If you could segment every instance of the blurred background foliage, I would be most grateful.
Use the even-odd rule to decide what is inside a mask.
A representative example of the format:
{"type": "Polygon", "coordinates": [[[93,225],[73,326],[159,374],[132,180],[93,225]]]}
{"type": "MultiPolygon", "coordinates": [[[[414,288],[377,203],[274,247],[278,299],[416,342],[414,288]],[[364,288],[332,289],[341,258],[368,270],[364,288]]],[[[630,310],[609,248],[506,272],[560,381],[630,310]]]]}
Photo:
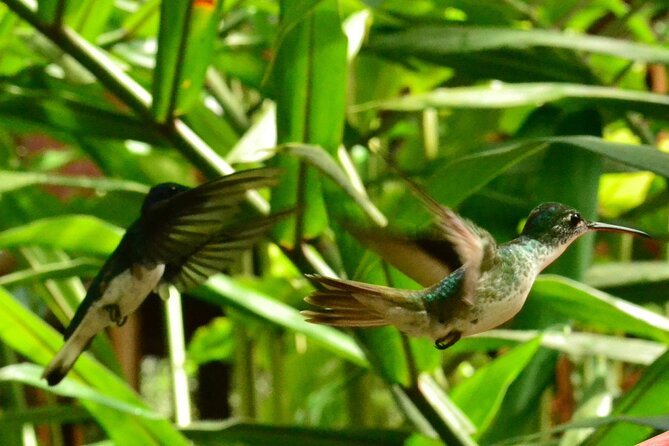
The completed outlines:
{"type": "Polygon", "coordinates": [[[121,0],[4,0],[0,6],[0,391],[0,444],[215,444],[402,445],[413,446],[494,444],[631,445],[669,427],[669,321],[667,317],[669,133],[667,87],[669,8],[664,1],[614,0],[553,2],[440,0],[199,0],[195,1],[121,0]],[[298,312],[311,288],[302,273],[317,272],[407,288],[420,286],[387,263],[392,253],[375,254],[364,233],[420,234],[430,219],[384,157],[438,199],[489,230],[501,242],[516,236],[528,211],[541,201],[557,200],[579,208],[586,216],[638,227],[654,235],[653,241],[606,235],[581,239],[537,282],[523,311],[508,326],[438,352],[427,339],[407,339],[391,328],[349,332],[306,324],[298,312]],[[62,342],[60,333],[85,293],[85,287],[136,215],[144,193],[156,182],[173,181],[191,185],[239,168],[276,164],[285,171],[280,187],[250,197],[248,214],[297,206],[302,212],[276,227],[271,239],[241,259],[234,270],[165,305],[149,299],[124,327],[99,336],[62,386],[47,389],[38,374],[62,342]],[[351,227],[372,229],[352,236],[351,227]]]}

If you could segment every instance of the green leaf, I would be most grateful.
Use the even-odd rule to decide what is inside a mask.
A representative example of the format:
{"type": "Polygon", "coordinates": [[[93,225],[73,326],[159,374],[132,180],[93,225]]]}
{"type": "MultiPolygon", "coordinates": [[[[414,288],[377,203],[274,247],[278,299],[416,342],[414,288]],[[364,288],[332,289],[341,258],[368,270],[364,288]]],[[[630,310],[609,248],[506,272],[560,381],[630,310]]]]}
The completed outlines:
{"type": "MultiPolygon", "coordinates": [[[[590,152],[640,169],[648,170],[669,178],[669,154],[644,145],[639,145],[612,143],[599,138],[588,136],[558,136],[527,139],[501,144],[492,149],[451,160],[445,160],[433,163],[430,167],[431,174],[427,178],[424,188],[438,201],[452,207],[456,207],[467,198],[483,188],[486,184],[526,158],[554,144],[564,146],[562,150],[569,148],[590,152]]],[[[423,207],[413,198],[408,202],[403,202],[397,217],[413,221],[416,214],[423,207]]]]}
{"type": "Polygon", "coordinates": [[[213,361],[231,361],[234,351],[234,341],[232,325],[229,319],[222,317],[217,317],[204,326],[198,327],[192,336],[187,349],[187,359],[198,365],[204,364],[213,361]]]}
{"type": "Polygon", "coordinates": [[[15,381],[30,385],[53,393],[59,395],[77,399],[91,401],[106,407],[131,415],[152,419],[162,419],[164,417],[148,409],[124,402],[98,392],[94,389],[66,377],[61,385],[50,387],[41,376],[43,368],[33,364],[24,363],[22,364],[14,364],[0,368],[0,381],[15,381]]]}
{"type": "Polygon", "coordinates": [[[537,338],[532,341],[517,347],[477,370],[474,375],[453,389],[451,396],[453,400],[468,416],[478,429],[478,435],[484,432],[492,421],[500,407],[507,389],[529,362],[537,351],[541,343],[541,339],[537,338]]]}
{"type": "Polygon", "coordinates": [[[26,409],[15,409],[3,412],[0,416],[0,425],[4,429],[11,425],[21,427],[24,423],[39,424],[57,423],[62,424],[70,423],[71,424],[91,421],[92,417],[87,410],[81,407],[69,405],[67,406],[55,406],[41,407],[26,409]]]}
{"type": "Polygon", "coordinates": [[[206,446],[211,445],[231,444],[243,446],[274,446],[278,443],[287,445],[332,446],[339,446],[343,445],[352,446],[403,446],[405,440],[410,434],[402,431],[357,429],[353,430],[327,429],[291,426],[273,426],[264,424],[200,422],[184,431],[186,435],[198,445],[206,446]]]}
{"type": "Polygon", "coordinates": [[[58,95],[31,91],[15,87],[11,88],[5,87],[0,90],[0,110],[1,126],[6,129],[13,130],[23,128],[29,130],[37,129],[54,131],[57,136],[71,140],[73,135],[118,139],[124,140],[129,139],[151,143],[159,144],[164,140],[156,129],[146,125],[143,121],[132,116],[98,108],[78,101],[62,97],[58,95]]]}
{"type": "Polygon", "coordinates": [[[347,176],[340,166],[336,162],[329,153],[319,146],[290,144],[279,148],[279,151],[298,158],[306,162],[315,167],[331,179],[351,198],[363,209],[372,221],[382,227],[387,225],[387,219],[370,200],[366,192],[362,186],[356,187],[347,176]]]}
{"type": "Polygon", "coordinates": [[[76,276],[91,276],[100,269],[101,263],[95,260],[86,258],[77,258],[79,259],[68,260],[40,265],[30,269],[15,271],[11,273],[0,276],[0,286],[16,285],[28,282],[40,280],[58,279],[76,276]]]}
{"type": "Polygon", "coordinates": [[[530,297],[526,303],[524,311],[534,312],[541,308],[563,315],[583,325],[592,326],[612,332],[624,332],[660,341],[669,344],[669,319],[625,300],[619,299],[583,284],[560,276],[542,275],[536,280],[530,297]]]}
{"type": "Polygon", "coordinates": [[[153,95],[153,113],[158,121],[163,122],[169,117],[182,115],[194,105],[201,92],[206,72],[212,53],[217,30],[218,18],[223,2],[212,0],[208,1],[192,1],[176,3],[161,2],[160,28],[158,38],[158,53],[156,57],[156,67],[154,72],[153,95]]]}
{"type": "Polygon", "coordinates": [[[55,24],[56,21],[62,19],[64,4],[62,0],[42,0],[38,2],[37,15],[41,21],[51,24],[55,24]]]}
{"type": "Polygon", "coordinates": [[[31,245],[40,245],[88,254],[107,255],[111,253],[119,243],[124,231],[117,227],[94,217],[83,215],[62,215],[33,221],[25,225],[0,232],[0,247],[15,247],[31,245]]]}
{"type": "MultiPolygon", "coordinates": [[[[167,420],[148,418],[139,415],[148,414],[144,404],[134,391],[119,378],[91,358],[88,354],[84,353],[77,361],[67,380],[81,381],[101,395],[136,408],[133,415],[113,409],[90,399],[80,400],[114,441],[133,445],[162,444],[187,445],[186,441],[167,420]]],[[[0,314],[0,338],[7,345],[32,361],[43,364],[49,361],[63,342],[61,336],[21,305],[4,289],[0,287],[0,306],[3,310],[0,314]]],[[[65,384],[66,391],[72,391],[72,386],[65,384]]],[[[31,374],[37,373],[35,369],[29,369],[31,374]]]]}
{"type": "Polygon", "coordinates": [[[669,50],[659,46],[649,45],[611,38],[586,34],[580,34],[538,29],[523,30],[506,28],[460,27],[447,25],[435,26],[412,26],[400,31],[384,35],[374,36],[369,45],[373,49],[417,54],[442,55],[463,54],[502,49],[512,49],[547,48],[583,51],[614,56],[641,62],[669,64],[669,50]]]}
{"type": "Polygon", "coordinates": [[[613,288],[625,286],[649,284],[669,281],[669,264],[664,261],[636,261],[634,262],[619,262],[593,265],[588,271],[585,280],[587,284],[595,288],[613,288]]]}
{"type": "Polygon", "coordinates": [[[22,172],[18,171],[0,170],[0,193],[17,190],[26,187],[38,185],[49,185],[88,188],[106,192],[113,191],[124,191],[145,194],[150,190],[146,185],[126,180],[122,180],[102,178],[63,176],[30,171],[22,172]]]}
{"type": "MultiPolygon", "coordinates": [[[[322,0],[311,10],[312,1],[302,7],[289,0],[285,0],[281,2],[282,12],[282,23],[288,24],[285,38],[277,42],[275,63],[272,68],[272,85],[277,106],[277,144],[306,143],[319,145],[332,154],[340,145],[344,126],[346,94],[347,58],[347,42],[341,26],[337,0],[322,0]]],[[[324,230],[327,222],[324,200],[318,176],[310,169],[304,170],[294,159],[280,159],[278,165],[283,169],[288,180],[284,180],[274,191],[271,202],[274,209],[303,208],[302,227],[297,228],[307,238],[317,237],[324,230]]],[[[293,217],[278,223],[275,229],[276,237],[285,245],[291,245],[295,238],[294,232],[298,222],[293,217]]]]}
{"type": "Polygon", "coordinates": [[[576,358],[594,356],[641,365],[649,365],[667,350],[667,346],[662,343],[639,339],[631,339],[618,336],[605,335],[567,330],[563,331],[515,330],[494,329],[473,337],[464,338],[448,350],[449,355],[454,355],[482,351],[493,351],[522,342],[527,342],[540,337],[542,347],[560,351],[576,358]]]}
{"type": "Polygon", "coordinates": [[[338,330],[331,327],[312,324],[308,323],[298,311],[268,296],[225,275],[218,275],[213,277],[202,287],[195,290],[193,294],[209,302],[219,305],[230,305],[244,313],[253,315],[263,320],[287,329],[291,332],[303,334],[309,339],[347,360],[363,367],[368,367],[368,362],[363,353],[351,337],[338,330]]]}
{"type": "MultiPolygon", "coordinates": [[[[433,173],[427,179],[426,188],[435,199],[448,206],[455,207],[466,198],[479,190],[493,179],[521,161],[547,147],[547,142],[539,141],[515,142],[500,145],[495,149],[463,157],[453,161],[437,164],[430,168],[433,173]]],[[[407,214],[414,213],[411,209],[407,214]]]]}
{"type": "MultiPolygon", "coordinates": [[[[632,389],[617,401],[611,416],[621,415],[637,417],[644,417],[664,415],[669,412],[669,351],[653,363],[643,374],[641,378],[632,389]]],[[[585,441],[584,445],[589,446],[614,444],[636,444],[648,437],[653,428],[617,423],[608,425],[599,429],[585,441]]]]}
{"type": "Polygon", "coordinates": [[[596,106],[607,110],[616,109],[620,112],[635,111],[660,118],[665,118],[669,110],[669,99],[664,95],[640,91],[634,91],[617,88],[590,85],[563,83],[519,83],[509,84],[496,81],[486,85],[448,88],[440,88],[427,93],[403,96],[387,100],[371,102],[354,106],[352,111],[363,111],[371,109],[381,109],[403,111],[419,111],[429,108],[473,108],[477,109],[522,107],[553,102],[568,101],[571,106],[589,107],[596,106]]]}

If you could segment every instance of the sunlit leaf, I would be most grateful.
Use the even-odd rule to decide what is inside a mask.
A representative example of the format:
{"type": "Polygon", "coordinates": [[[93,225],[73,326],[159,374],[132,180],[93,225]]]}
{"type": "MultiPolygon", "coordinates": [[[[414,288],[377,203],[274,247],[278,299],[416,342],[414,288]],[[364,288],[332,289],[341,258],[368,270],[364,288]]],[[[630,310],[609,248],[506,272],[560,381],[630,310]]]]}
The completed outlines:
{"type": "Polygon", "coordinates": [[[298,311],[264,294],[225,275],[217,275],[209,280],[205,286],[193,291],[197,296],[210,302],[220,305],[230,305],[246,313],[251,314],[264,320],[282,327],[292,332],[303,334],[309,339],[347,360],[364,367],[369,366],[364,354],[350,336],[334,328],[308,323],[298,311]]]}
{"type": "MultiPolygon", "coordinates": [[[[669,353],[665,353],[652,364],[645,372],[635,386],[614,404],[613,416],[621,416],[644,417],[665,415],[669,410],[669,368],[669,353]]],[[[627,444],[636,444],[649,436],[653,429],[651,428],[619,423],[620,424],[610,424],[598,430],[583,443],[588,446],[611,444],[612,441],[627,444]]]]}
{"type": "MultiPolygon", "coordinates": [[[[146,410],[143,402],[129,386],[86,354],[78,359],[68,377],[83,382],[100,394],[127,405],[136,407],[138,411],[133,415],[113,409],[92,400],[84,399],[82,403],[105,429],[112,439],[138,445],[158,443],[179,445],[186,444],[185,440],[166,420],[137,416],[146,410]]],[[[0,306],[4,309],[0,314],[0,340],[30,360],[42,364],[50,360],[62,343],[62,338],[49,326],[27,310],[2,288],[0,288],[0,306]]],[[[72,387],[65,383],[66,391],[82,391],[79,386],[72,387]]],[[[28,373],[35,378],[38,372],[36,368],[29,368],[28,373]]]]}
{"type": "Polygon", "coordinates": [[[509,386],[525,367],[536,352],[542,341],[538,338],[508,352],[490,363],[478,369],[474,375],[453,389],[451,396],[453,400],[468,416],[477,427],[479,436],[488,427],[500,407],[506,391],[509,386]]]}
{"type": "Polygon", "coordinates": [[[20,227],[9,229],[0,233],[0,247],[14,247],[32,245],[48,246],[83,253],[103,255],[110,254],[117,246],[123,233],[122,229],[91,216],[83,215],[63,215],[34,221],[20,227]]]}
{"type": "Polygon", "coordinates": [[[130,181],[107,178],[75,177],[54,175],[38,172],[25,171],[25,172],[16,171],[0,170],[0,193],[16,190],[25,187],[39,185],[50,185],[76,187],[94,189],[100,191],[127,191],[143,194],[147,193],[149,188],[145,185],[130,181]]]}
{"type": "Polygon", "coordinates": [[[525,306],[531,311],[536,306],[549,309],[577,322],[582,325],[595,327],[612,332],[620,331],[657,340],[662,342],[669,343],[669,319],[625,300],[619,299],[578,282],[559,276],[543,275],[536,280],[532,292],[525,306]]]}

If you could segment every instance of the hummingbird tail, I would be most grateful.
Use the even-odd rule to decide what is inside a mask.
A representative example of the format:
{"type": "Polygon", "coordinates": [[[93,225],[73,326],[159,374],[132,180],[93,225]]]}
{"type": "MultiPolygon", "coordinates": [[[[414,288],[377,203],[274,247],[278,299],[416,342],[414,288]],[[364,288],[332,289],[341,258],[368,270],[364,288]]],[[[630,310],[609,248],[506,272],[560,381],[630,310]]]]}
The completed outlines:
{"type": "Polygon", "coordinates": [[[316,275],[306,275],[311,279],[321,285],[323,289],[315,292],[305,298],[306,302],[320,308],[316,310],[308,310],[300,312],[307,317],[308,322],[325,325],[343,327],[377,327],[391,324],[384,316],[388,309],[406,306],[408,291],[347,280],[337,279],[316,275]]]}
{"type": "Polygon", "coordinates": [[[46,379],[49,386],[54,386],[62,380],[72,367],[82,352],[87,346],[90,339],[85,339],[81,336],[77,336],[76,332],[70,337],[45,369],[41,378],[46,379]]]}

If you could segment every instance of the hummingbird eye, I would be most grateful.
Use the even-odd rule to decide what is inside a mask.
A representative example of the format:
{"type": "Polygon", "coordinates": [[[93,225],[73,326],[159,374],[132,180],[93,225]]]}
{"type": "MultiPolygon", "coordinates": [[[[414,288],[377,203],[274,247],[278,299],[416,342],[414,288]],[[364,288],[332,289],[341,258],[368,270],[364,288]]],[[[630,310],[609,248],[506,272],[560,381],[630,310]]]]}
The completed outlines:
{"type": "Polygon", "coordinates": [[[582,221],[582,219],[579,213],[571,213],[569,217],[569,221],[571,225],[575,226],[582,221]]]}

